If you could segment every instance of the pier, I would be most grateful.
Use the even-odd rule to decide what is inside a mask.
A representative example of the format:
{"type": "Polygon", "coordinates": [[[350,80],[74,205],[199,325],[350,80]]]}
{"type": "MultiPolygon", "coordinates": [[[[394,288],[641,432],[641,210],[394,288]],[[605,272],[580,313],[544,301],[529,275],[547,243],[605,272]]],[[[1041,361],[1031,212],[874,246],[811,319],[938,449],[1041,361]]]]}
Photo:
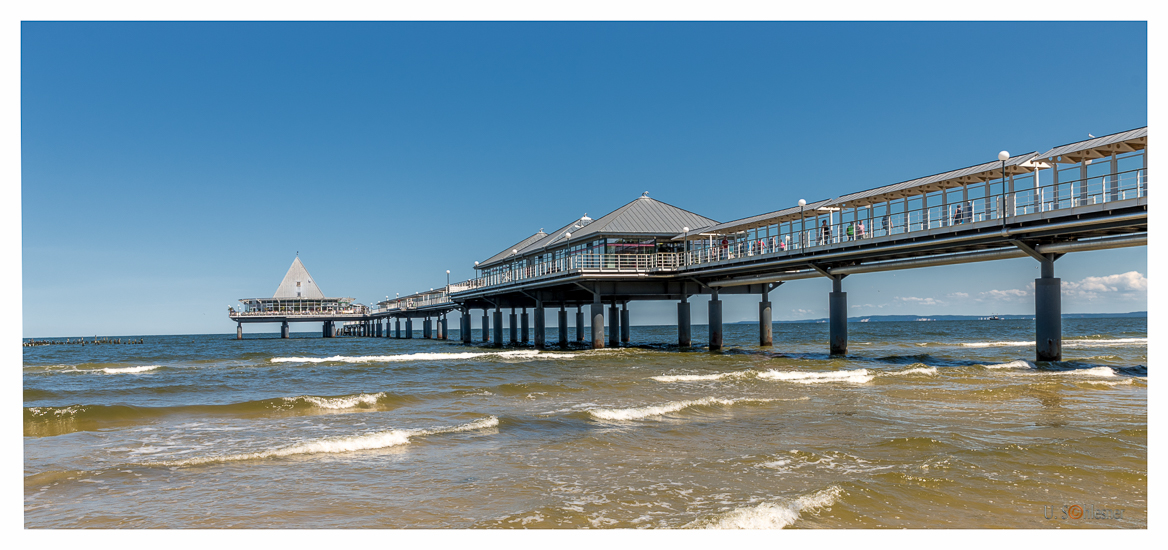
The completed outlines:
{"type": "Polygon", "coordinates": [[[386,300],[369,309],[339,299],[281,296],[248,302],[244,312],[230,314],[238,322],[281,322],[286,337],[288,321],[323,321],[325,336],[336,335],[335,321],[345,322],[346,335],[414,338],[413,321],[422,320],[422,338],[447,339],[449,313],[459,312],[461,341],[471,343],[470,321],[474,311],[482,310],[482,341],[500,345],[532,342],[538,348],[546,347],[546,309],[556,310],[560,346],[572,340],[598,349],[630,342],[630,301],[665,300],[677,302],[678,345],[692,346],[690,297],[708,294],[708,349],[722,349],[722,295],[758,294],[759,345],[772,346],[772,298],[781,299],[782,284],[821,276],[832,280],[828,347],[831,354],[847,354],[847,295],[844,278],[865,273],[1028,257],[1042,266],[1035,282],[1036,360],[1061,360],[1061,282],[1056,276],[1056,261],[1067,253],[1147,245],[1147,127],[1016,156],[1003,151],[996,160],[831,198],[801,199],[785,208],[722,223],[649,197],[648,193],[595,220],[585,215],[547,233],[542,229],[475,265],[476,277],[431,291],[386,300]],[[575,335],[568,333],[568,311],[575,313],[575,335]]]}

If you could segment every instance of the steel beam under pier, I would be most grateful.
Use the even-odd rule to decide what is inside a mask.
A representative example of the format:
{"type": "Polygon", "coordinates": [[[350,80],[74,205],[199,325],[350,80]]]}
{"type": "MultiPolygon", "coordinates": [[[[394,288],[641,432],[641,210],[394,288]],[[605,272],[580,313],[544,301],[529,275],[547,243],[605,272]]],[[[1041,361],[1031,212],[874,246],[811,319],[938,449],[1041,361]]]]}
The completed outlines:
{"type": "Polygon", "coordinates": [[[1046,259],[1041,262],[1041,277],[1035,280],[1036,361],[1061,361],[1061,279],[1054,277],[1054,260],[1053,255],[1047,255],[1046,259]]]}
{"type": "Polygon", "coordinates": [[[620,314],[620,324],[621,342],[627,345],[630,341],[630,314],[627,306],[628,302],[623,302],[620,314]]]}
{"type": "Polygon", "coordinates": [[[559,345],[562,347],[566,347],[568,340],[567,312],[563,303],[561,303],[557,319],[559,334],[559,345]]]}
{"type": "Polygon", "coordinates": [[[769,292],[764,284],[759,307],[760,346],[773,346],[772,306],[769,300],[769,292]]]}
{"type": "Polygon", "coordinates": [[[609,313],[609,338],[610,346],[614,348],[619,347],[620,342],[619,338],[620,326],[620,314],[618,309],[615,300],[610,304],[609,313]]]}
{"type": "Polygon", "coordinates": [[[510,343],[515,346],[518,342],[518,338],[517,315],[514,308],[511,308],[511,312],[509,315],[509,329],[510,343]]]}
{"type": "Polygon", "coordinates": [[[545,346],[545,330],[546,318],[545,311],[542,300],[537,299],[534,311],[534,344],[537,349],[543,349],[545,346]]]}
{"type": "Polygon", "coordinates": [[[832,275],[833,290],[829,295],[829,329],[830,355],[844,355],[847,351],[847,293],[842,291],[842,279],[847,275],[832,275]]]}
{"type": "Polygon", "coordinates": [[[691,346],[691,311],[690,304],[684,295],[682,299],[678,304],[678,343],[681,348],[686,348],[691,346]]]}
{"type": "Polygon", "coordinates": [[[722,303],[718,296],[718,288],[712,289],[712,296],[708,306],[709,330],[709,350],[713,351],[722,349],[723,339],[722,312],[722,303]]]}
{"type": "Polygon", "coordinates": [[[502,317],[502,312],[497,306],[493,314],[494,327],[493,328],[494,341],[494,345],[499,346],[503,346],[502,317]]]}
{"type": "Polygon", "coordinates": [[[600,299],[600,295],[596,293],[595,299],[591,306],[591,323],[592,349],[601,349],[605,347],[604,338],[604,319],[603,304],[600,299]]]}
{"type": "Polygon", "coordinates": [[[529,323],[529,319],[527,309],[525,306],[522,310],[521,319],[521,323],[520,342],[524,344],[528,343],[529,323]]]}

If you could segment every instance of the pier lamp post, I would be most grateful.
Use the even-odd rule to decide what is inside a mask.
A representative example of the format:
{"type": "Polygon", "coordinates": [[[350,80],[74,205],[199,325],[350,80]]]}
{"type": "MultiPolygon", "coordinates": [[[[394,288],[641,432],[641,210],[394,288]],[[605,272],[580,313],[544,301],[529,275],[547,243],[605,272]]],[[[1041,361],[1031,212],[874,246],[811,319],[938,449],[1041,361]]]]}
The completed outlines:
{"type": "Polygon", "coordinates": [[[1008,152],[1004,150],[999,152],[998,157],[1002,165],[1002,180],[1003,184],[1002,193],[1003,200],[1002,201],[1002,211],[1000,214],[1003,220],[1005,219],[1005,211],[1007,207],[1008,199],[1007,193],[1006,170],[1005,165],[1006,161],[1010,156],[1008,152]]]}
{"type": "Polygon", "coordinates": [[[691,229],[686,225],[683,229],[683,253],[684,265],[689,265],[688,248],[688,231],[691,229]]]}
{"type": "Polygon", "coordinates": [[[446,270],[447,282],[447,286],[446,291],[448,295],[450,291],[450,270],[446,270]]]}
{"type": "Polygon", "coordinates": [[[806,204],[805,199],[801,199],[797,202],[800,208],[800,238],[798,242],[801,250],[804,248],[805,228],[805,219],[803,214],[803,210],[806,204]]]}
{"type": "Polygon", "coordinates": [[[567,241],[567,246],[565,252],[566,265],[566,269],[571,269],[571,247],[570,240],[572,235],[570,231],[565,233],[567,241]]]}

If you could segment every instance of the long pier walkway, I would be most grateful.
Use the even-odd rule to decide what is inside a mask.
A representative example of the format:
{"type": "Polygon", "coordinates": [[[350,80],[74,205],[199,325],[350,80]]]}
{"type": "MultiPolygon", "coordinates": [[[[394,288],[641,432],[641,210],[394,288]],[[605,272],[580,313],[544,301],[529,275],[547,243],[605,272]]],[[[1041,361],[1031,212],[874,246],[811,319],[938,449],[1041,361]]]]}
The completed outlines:
{"type": "Polygon", "coordinates": [[[1061,359],[1061,282],[1055,275],[1055,262],[1066,253],[1147,245],[1147,127],[1020,155],[1000,154],[998,160],[828,199],[805,201],[771,212],[722,223],[644,196],[596,220],[583,216],[550,233],[538,232],[476,265],[476,277],[431,291],[383,301],[356,320],[364,334],[384,335],[411,338],[413,319],[423,319],[423,336],[447,338],[447,314],[460,310],[462,341],[471,342],[471,310],[482,309],[482,340],[504,345],[503,310],[508,309],[509,342],[525,342],[532,327],[536,347],[545,347],[546,308],[558,308],[559,344],[569,342],[567,311],[575,308],[575,342],[586,342],[584,327],[589,324],[591,347],[605,347],[605,305],[608,310],[608,346],[629,342],[629,302],[636,300],[677,300],[678,345],[691,345],[690,296],[709,294],[709,349],[722,348],[721,294],[759,294],[759,345],[772,346],[770,293],[789,281],[826,276],[834,282],[829,297],[831,354],[847,352],[847,298],[843,279],[862,273],[1027,257],[1041,263],[1041,275],[1035,282],[1036,358],[1041,361],[1061,359]],[[529,325],[528,308],[534,311],[534,326],[529,325]]]}

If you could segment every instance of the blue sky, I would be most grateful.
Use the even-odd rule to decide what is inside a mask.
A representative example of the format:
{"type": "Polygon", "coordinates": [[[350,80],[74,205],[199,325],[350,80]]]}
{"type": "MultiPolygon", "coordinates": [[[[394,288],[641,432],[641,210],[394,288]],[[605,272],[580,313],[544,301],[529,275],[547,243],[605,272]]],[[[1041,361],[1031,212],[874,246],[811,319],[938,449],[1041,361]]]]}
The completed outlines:
{"type": "MultiPolygon", "coordinates": [[[[271,295],[297,251],[326,294],[370,301],[429,288],[472,276],[474,263],[525,237],[588,213],[594,219],[648,191],[656,199],[723,221],[992,160],[999,150],[1032,151],[1147,124],[1147,25],[1140,23],[22,23],[21,27],[21,104],[23,335],[231,333],[225,309],[239,298],[271,295]]],[[[1032,312],[1037,262],[1022,259],[849,277],[845,282],[853,314],[1022,314],[1032,312]]],[[[1147,250],[1142,248],[1071,254],[1056,263],[1066,287],[1064,312],[1121,312],[1147,309],[1147,250]]],[[[825,317],[829,280],[789,282],[772,294],[776,320],[825,317]]],[[[672,323],[673,304],[633,304],[634,323],[672,323]]],[[[726,321],[753,319],[756,298],[728,297],[726,321]]]]}

